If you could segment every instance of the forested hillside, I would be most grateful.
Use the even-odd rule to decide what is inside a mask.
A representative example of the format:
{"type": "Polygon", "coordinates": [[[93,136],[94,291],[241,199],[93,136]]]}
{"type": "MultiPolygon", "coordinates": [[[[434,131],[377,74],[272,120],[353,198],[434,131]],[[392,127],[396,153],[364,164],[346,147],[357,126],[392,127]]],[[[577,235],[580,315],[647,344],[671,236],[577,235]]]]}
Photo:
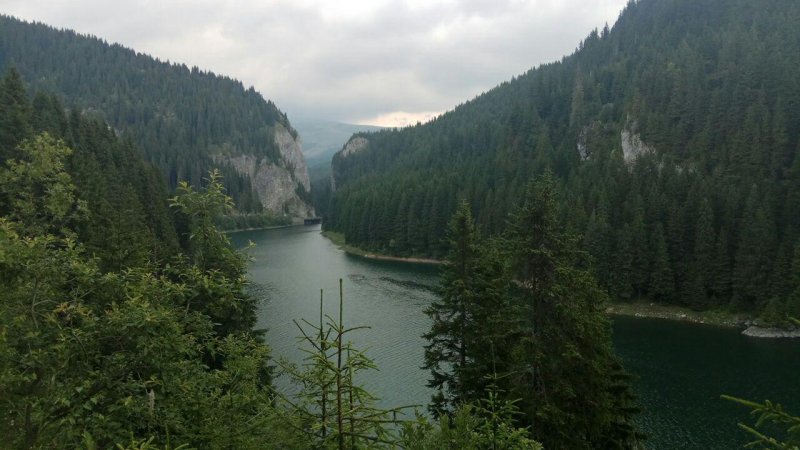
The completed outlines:
{"type": "Polygon", "coordinates": [[[375,399],[358,384],[356,373],[374,367],[372,362],[342,338],[341,317],[309,340],[315,360],[299,369],[285,368],[302,388],[290,398],[273,389],[270,350],[255,330],[257,302],[246,292],[246,256],[233,250],[226,236],[215,227],[214,220],[233,206],[216,171],[209,174],[204,188],[196,189],[181,181],[171,199],[156,169],[142,159],[131,140],[118,138],[106,123],[73,111],[65,112],[55,95],[38,93],[31,100],[18,73],[10,70],[0,81],[0,431],[4,448],[112,448],[135,450],[190,448],[282,449],[355,448],[395,448],[438,449],[449,443],[461,448],[485,448],[488,441],[506,448],[541,450],[525,428],[516,428],[514,404],[498,399],[464,406],[451,421],[401,421],[374,406],[375,399]]]}
{"type": "Polygon", "coordinates": [[[118,138],[105,122],[82,116],[75,111],[66,114],[56,96],[39,92],[30,100],[17,72],[11,71],[3,79],[0,88],[0,162],[24,160],[20,143],[27,140],[32,160],[13,165],[0,183],[0,212],[21,221],[24,215],[36,224],[36,232],[66,233],[86,243],[87,249],[99,258],[100,266],[107,270],[118,270],[151,262],[164,262],[178,251],[178,241],[173,219],[167,208],[167,191],[162,178],[155,168],[143,160],[131,140],[118,138]],[[58,195],[50,205],[40,203],[36,196],[46,191],[58,195]],[[47,208],[59,209],[63,220],[55,221],[47,219],[47,208]],[[67,175],[56,176],[56,158],[60,159],[67,175]],[[74,190],[64,188],[64,176],[74,184],[74,190]],[[45,177],[47,181],[33,181],[36,176],[45,177]]]}
{"type": "Polygon", "coordinates": [[[212,167],[220,167],[227,189],[241,211],[258,212],[266,207],[271,213],[305,215],[303,204],[308,204],[310,187],[302,158],[294,144],[297,135],[284,114],[251,87],[247,89],[237,80],[181,65],[168,63],[100,39],[0,15],[0,71],[13,66],[33,90],[46,90],[59,96],[66,108],[98,116],[109,123],[118,133],[128,133],[150,162],[160,169],[171,190],[183,179],[197,186],[212,167]],[[259,191],[276,190],[274,184],[281,184],[285,192],[282,204],[268,204],[264,199],[275,193],[259,191]],[[264,166],[271,170],[267,181],[253,180],[264,166]],[[252,161],[241,161],[242,154],[251,157],[252,161]]]}
{"type": "MultiPolygon", "coordinates": [[[[153,437],[153,424],[182,441],[187,432],[199,441],[211,442],[224,436],[201,431],[196,425],[251,413],[268,386],[267,348],[249,332],[255,322],[255,302],[244,294],[244,259],[233,252],[208,219],[223,206],[211,196],[180,187],[169,212],[166,187],[156,169],[143,159],[130,140],[118,138],[105,122],[63,110],[55,96],[38,92],[31,102],[17,73],[11,71],[0,82],[0,307],[0,426],[7,448],[111,448],[117,443],[126,444],[137,436],[153,437]],[[251,377],[249,399],[232,402],[230,415],[215,415],[201,402],[234,395],[221,381],[235,373],[251,377]],[[242,353],[257,364],[232,369],[243,360],[235,355],[242,353]]],[[[212,181],[209,190],[222,189],[212,181]]]]}
{"type": "Polygon", "coordinates": [[[355,136],[333,159],[335,191],[325,223],[328,229],[344,232],[350,244],[397,255],[444,255],[444,227],[460,199],[466,199],[483,234],[497,234],[506,228],[508,214],[521,197],[526,184],[534,175],[552,170],[560,186],[559,214],[572,231],[583,236],[582,247],[593,256],[593,269],[616,300],[640,298],[701,309],[721,307],[760,312],[775,322],[800,313],[800,295],[789,296],[798,286],[790,274],[800,271],[800,32],[800,3],[790,0],[643,0],[629,3],[612,28],[591,32],[575,53],[559,62],[540,66],[460,106],[428,124],[355,136]]]}

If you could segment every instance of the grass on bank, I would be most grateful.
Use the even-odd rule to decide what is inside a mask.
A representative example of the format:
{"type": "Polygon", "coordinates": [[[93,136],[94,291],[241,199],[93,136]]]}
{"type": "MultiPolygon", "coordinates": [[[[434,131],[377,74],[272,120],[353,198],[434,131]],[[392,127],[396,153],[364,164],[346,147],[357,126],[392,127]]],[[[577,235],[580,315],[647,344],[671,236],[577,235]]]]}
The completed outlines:
{"type": "Polygon", "coordinates": [[[369,259],[391,261],[403,262],[434,265],[443,264],[445,261],[421,257],[398,257],[386,255],[366,250],[346,243],[346,239],[343,233],[331,231],[322,231],[321,234],[347,253],[353,255],[369,259]]]}
{"type": "Polygon", "coordinates": [[[635,301],[630,303],[622,302],[615,302],[609,305],[606,309],[607,314],[638,317],[657,318],[676,320],[712,325],[732,327],[739,327],[746,321],[753,318],[741,313],[734,313],[721,309],[702,311],[695,311],[684,307],[673,305],[666,305],[643,301],[635,301]]]}

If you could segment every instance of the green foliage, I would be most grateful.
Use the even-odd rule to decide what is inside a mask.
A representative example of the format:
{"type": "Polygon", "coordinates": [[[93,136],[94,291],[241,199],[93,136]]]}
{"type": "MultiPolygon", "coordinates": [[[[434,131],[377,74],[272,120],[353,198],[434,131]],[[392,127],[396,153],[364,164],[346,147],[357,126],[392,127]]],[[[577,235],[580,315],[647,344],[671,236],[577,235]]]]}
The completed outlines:
{"type": "Polygon", "coordinates": [[[578,239],[564,232],[557,219],[558,192],[552,177],[547,174],[530,184],[519,208],[513,215],[502,244],[516,288],[512,294],[513,309],[508,314],[517,320],[515,331],[503,345],[511,349],[505,382],[511,398],[520,398],[526,425],[531,425],[533,436],[548,448],[639,448],[641,437],[633,426],[633,397],[623,369],[611,347],[610,325],[604,313],[607,296],[581,261],[584,255],[577,248],[578,239]]]}
{"type": "Polygon", "coordinates": [[[344,342],[344,335],[367,327],[346,328],[344,324],[343,313],[343,286],[340,278],[339,320],[323,315],[323,292],[320,290],[320,315],[318,325],[302,320],[311,331],[306,331],[300,323],[294,321],[303,336],[301,342],[308,347],[302,349],[307,355],[301,367],[288,363],[282,363],[283,370],[300,389],[299,393],[292,398],[282,397],[291,412],[299,421],[299,430],[309,438],[315,448],[328,449],[387,448],[399,443],[394,428],[400,423],[393,417],[404,408],[385,410],[374,406],[377,399],[356,381],[357,374],[365,370],[376,370],[376,365],[363,352],[352,347],[351,342],[344,342]]]}
{"type": "Polygon", "coordinates": [[[16,157],[15,146],[24,139],[30,137],[33,131],[30,122],[32,111],[25,93],[24,85],[19,73],[15,70],[10,70],[0,85],[0,164],[9,159],[16,157]]]}
{"type": "Polygon", "coordinates": [[[578,239],[565,232],[558,219],[559,194],[552,176],[546,175],[529,185],[518,209],[512,214],[507,231],[502,238],[489,243],[478,243],[468,206],[462,203],[453,219],[450,232],[451,256],[443,272],[442,300],[431,307],[433,322],[426,349],[426,366],[432,369],[431,385],[441,390],[434,397],[434,411],[454,413],[459,406],[480,400],[488,376],[495,383],[489,400],[503,399],[518,406],[522,415],[514,420],[517,425],[530,428],[531,436],[548,448],[639,448],[642,437],[636,430],[632,419],[638,411],[630,387],[630,380],[613,352],[610,339],[610,326],[603,311],[607,296],[586,267],[585,254],[577,249],[578,239]]]}
{"type": "MultiPolygon", "coordinates": [[[[251,335],[255,303],[243,293],[244,258],[236,255],[213,225],[213,214],[229,201],[214,183],[207,193],[183,192],[174,200],[191,216],[190,227],[202,238],[191,242],[192,259],[173,256],[171,265],[155,266],[145,259],[116,268],[105,263],[115,243],[86,231],[99,219],[93,215],[98,202],[114,200],[82,189],[92,181],[70,176],[68,169],[80,172],[97,146],[83,147],[85,140],[77,140],[79,150],[73,152],[62,142],[44,133],[18,143],[17,154],[20,158],[0,167],[0,206],[0,370],[0,431],[8,448],[74,448],[83,445],[109,449],[118,443],[130,442],[129,448],[265,448],[264,442],[299,442],[295,436],[275,424],[280,415],[272,403],[269,349],[251,335]]],[[[122,249],[149,254],[142,241],[131,240],[122,249]]],[[[124,153],[107,155],[136,168],[137,160],[124,153]]],[[[150,223],[144,207],[133,216],[141,223],[150,223]]],[[[74,116],[75,127],[92,124],[74,116]]]]}
{"type": "MultiPolygon", "coordinates": [[[[187,229],[184,235],[184,245],[193,264],[203,268],[207,268],[232,265],[236,266],[235,261],[228,260],[216,261],[212,258],[217,256],[221,253],[227,256],[233,256],[234,252],[229,251],[229,242],[226,235],[218,230],[215,224],[217,218],[232,210],[232,200],[226,195],[221,182],[219,171],[213,170],[209,175],[206,186],[202,192],[198,192],[185,181],[179,183],[176,196],[170,199],[171,206],[177,209],[185,218],[183,222],[187,223],[187,229]]],[[[232,270],[241,270],[238,266],[232,270]]]]}
{"type": "Polygon", "coordinates": [[[269,420],[268,353],[263,345],[246,336],[218,338],[207,315],[186,311],[182,305],[192,299],[192,290],[141,269],[102,274],[76,243],[52,236],[24,238],[15,232],[13,224],[4,219],[0,223],[2,281],[3,289],[0,311],[2,342],[0,373],[3,380],[0,424],[11,448],[38,446],[70,447],[77,444],[85,431],[103,448],[132,436],[154,436],[162,444],[169,435],[174,443],[219,443],[236,442],[252,444],[259,434],[249,428],[269,420]],[[213,354],[221,364],[212,370],[203,362],[207,354],[213,354]]]}
{"type": "Polygon", "coordinates": [[[448,237],[450,252],[441,275],[442,285],[440,292],[441,298],[433,303],[426,311],[432,320],[431,330],[423,336],[428,340],[425,353],[425,368],[430,369],[432,377],[427,385],[437,390],[429,409],[436,417],[455,411],[459,405],[482,398],[486,387],[485,374],[492,372],[495,354],[487,351],[502,332],[504,319],[499,313],[505,306],[508,282],[502,266],[495,254],[481,245],[468,204],[462,201],[450,223],[448,237]]]}
{"type": "Polygon", "coordinates": [[[9,211],[9,219],[24,225],[27,233],[31,235],[44,234],[70,234],[70,229],[74,228],[85,209],[85,203],[77,200],[70,175],[65,170],[65,159],[73,152],[61,141],[57,141],[46,132],[30,140],[24,140],[18,148],[21,160],[6,160],[7,169],[0,169],[0,192],[9,211]]]}
{"type": "Polygon", "coordinates": [[[700,309],[729,308],[758,314],[771,298],[785,299],[797,287],[784,282],[788,256],[800,237],[800,127],[800,83],[800,69],[796,56],[800,50],[800,4],[790,0],[772,0],[756,3],[745,0],[644,0],[629,3],[611,31],[590,33],[572,56],[532,69],[424,125],[359,134],[369,145],[357,152],[333,157],[335,188],[325,222],[326,229],[344,233],[348,243],[365,249],[398,255],[445,256],[446,223],[463,197],[471,204],[476,223],[486,236],[498,236],[507,229],[506,219],[522,197],[529,179],[550,170],[563,194],[557,199],[565,227],[586,236],[581,248],[591,254],[598,281],[618,300],[646,299],[700,309]],[[635,136],[644,143],[642,154],[632,158],[629,144],[635,136]]]}
{"type": "Polygon", "coordinates": [[[227,214],[216,219],[215,223],[218,228],[223,231],[233,231],[253,229],[261,229],[265,228],[287,226],[291,225],[291,218],[287,216],[277,216],[267,213],[259,214],[227,214]]]}
{"type": "Polygon", "coordinates": [[[751,426],[740,423],[740,427],[752,436],[754,440],[744,446],[750,448],[781,450],[795,450],[800,449],[800,418],[785,411],[781,405],[768,400],[762,403],[758,403],[734,397],[723,395],[722,398],[745,406],[751,409],[751,413],[756,419],[755,424],[751,426]],[[781,428],[784,433],[783,437],[775,437],[760,431],[758,431],[767,424],[771,424],[781,428]]]}
{"type": "Polygon", "coordinates": [[[489,383],[484,397],[474,402],[462,405],[450,416],[442,415],[438,423],[432,424],[425,418],[419,417],[416,423],[405,424],[403,431],[403,448],[411,450],[439,450],[443,449],[490,450],[541,450],[542,446],[530,438],[528,429],[515,427],[515,419],[520,413],[514,401],[506,401],[496,384],[489,383]]]}
{"type": "Polygon", "coordinates": [[[170,204],[179,212],[178,222],[184,225],[178,229],[187,258],[178,257],[166,268],[166,272],[175,280],[183,284],[193,295],[187,298],[185,309],[199,311],[210,316],[211,320],[218,325],[218,331],[223,335],[235,332],[251,332],[256,322],[256,300],[245,293],[247,258],[231,247],[228,237],[215,224],[217,219],[232,208],[232,200],[224,192],[219,173],[215,170],[210,173],[206,187],[197,192],[185,182],[180,183],[176,196],[170,199],[170,204]]]}
{"type": "Polygon", "coordinates": [[[0,120],[17,109],[31,110],[24,115],[26,134],[6,141],[4,150],[12,157],[0,162],[0,213],[26,225],[28,235],[48,233],[64,236],[71,235],[84,243],[90,253],[98,257],[102,270],[116,270],[165,260],[166,256],[178,251],[173,222],[166,208],[164,184],[150,165],[143,162],[131,143],[117,137],[104,123],[86,118],[74,112],[68,118],[57,99],[51,95],[37,94],[31,104],[20,82],[12,82],[16,77],[12,70],[3,80],[4,89],[20,89],[12,95],[0,98],[0,120]]]}

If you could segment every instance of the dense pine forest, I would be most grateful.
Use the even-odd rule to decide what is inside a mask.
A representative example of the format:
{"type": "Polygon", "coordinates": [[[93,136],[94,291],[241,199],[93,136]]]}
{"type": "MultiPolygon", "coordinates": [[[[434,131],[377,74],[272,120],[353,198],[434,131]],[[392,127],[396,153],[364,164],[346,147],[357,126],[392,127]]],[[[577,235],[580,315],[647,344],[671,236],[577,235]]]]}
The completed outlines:
{"type": "Polygon", "coordinates": [[[642,299],[698,309],[723,308],[763,314],[770,322],[785,322],[787,315],[800,315],[799,287],[789,274],[800,270],[800,38],[800,3],[788,0],[750,1],[742,0],[631,1],[613,27],[592,32],[570,57],[532,70],[454,109],[428,124],[355,136],[347,149],[333,159],[335,191],[324,226],[346,234],[347,243],[392,255],[445,255],[444,227],[461,198],[468,201],[481,231],[492,236],[508,229],[507,217],[522,196],[529,178],[550,170],[562,188],[558,212],[569,229],[583,236],[581,247],[593,256],[592,267],[604,287],[619,301],[642,299]]]}
{"type": "MultiPolygon", "coordinates": [[[[514,78],[424,125],[355,134],[333,158],[330,187],[309,193],[294,170],[305,159],[287,160],[281,141],[298,152],[297,133],[277,106],[233,79],[161,61],[97,39],[0,15],[0,448],[13,449],[92,449],[147,450],[220,449],[641,450],[648,448],[635,381],[615,351],[607,305],[612,301],[649,301],[701,310],[724,309],[758,315],[770,324],[800,326],[800,31],[800,3],[793,0],[631,0],[613,27],[592,32],[572,55],[514,78]],[[235,250],[223,228],[273,224],[255,180],[233,163],[235,157],[252,157],[284,171],[294,206],[316,199],[326,229],[344,233],[348,244],[389,255],[438,257],[435,287],[426,285],[424,348],[416,347],[432,395],[427,405],[384,405],[360,380],[378,366],[349,336],[371,324],[351,324],[344,284],[361,278],[339,279],[334,315],[319,290],[319,316],[295,318],[299,359],[276,358],[260,325],[269,296],[287,295],[277,288],[265,295],[248,277],[249,249],[235,250]]],[[[756,426],[741,425],[757,448],[798,448],[800,420],[777,405],[725,397],[752,410],[756,426]]],[[[398,292],[410,281],[390,279],[383,270],[379,276],[398,292]]],[[[418,298],[402,299],[422,315],[418,298]]],[[[286,203],[280,220],[291,221],[286,203]]],[[[411,318],[395,317],[402,328],[411,318]]]]}
{"type": "Polygon", "coordinates": [[[46,25],[23,22],[11,17],[0,16],[0,70],[14,67],[31,87],[58,95],[65,107],[101,118],[119,132],[127,132],[148,161],[155,165],[165,177],[169,189],[175,189],[180,181],[187,180],[192,186],[199,186],[210,169],[215,167],[221,170],[228,193],[233,197],[238,209],[244,212],[261,212],[262,206],[254,192],[249,177],[242,175],[226,164],[215,164],[214,156],[254,155],[285,166],[274,140],[274,126],[281,125],[297,136],[287,118],[271,101],[267,101],[252,88],[246,89],[239,81],[192,67],[164,62],[116,44],[109,44],[98,38],[81,35],[69,30],[57,30],[46,25]]]}

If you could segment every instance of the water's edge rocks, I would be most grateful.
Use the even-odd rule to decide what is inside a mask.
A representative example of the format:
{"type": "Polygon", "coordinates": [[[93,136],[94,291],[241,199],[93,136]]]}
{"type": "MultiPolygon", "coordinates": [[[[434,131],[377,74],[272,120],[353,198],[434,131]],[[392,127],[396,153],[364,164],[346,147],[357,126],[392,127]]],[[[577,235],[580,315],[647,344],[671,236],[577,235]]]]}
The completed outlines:
{"type": "Polygon", "coordinates": [[[790,330],[775,328],[769,328],[752,325],[743,330],[742,334],[750,337],[761,338],[800,338],[800,330],[790,330]]]}

